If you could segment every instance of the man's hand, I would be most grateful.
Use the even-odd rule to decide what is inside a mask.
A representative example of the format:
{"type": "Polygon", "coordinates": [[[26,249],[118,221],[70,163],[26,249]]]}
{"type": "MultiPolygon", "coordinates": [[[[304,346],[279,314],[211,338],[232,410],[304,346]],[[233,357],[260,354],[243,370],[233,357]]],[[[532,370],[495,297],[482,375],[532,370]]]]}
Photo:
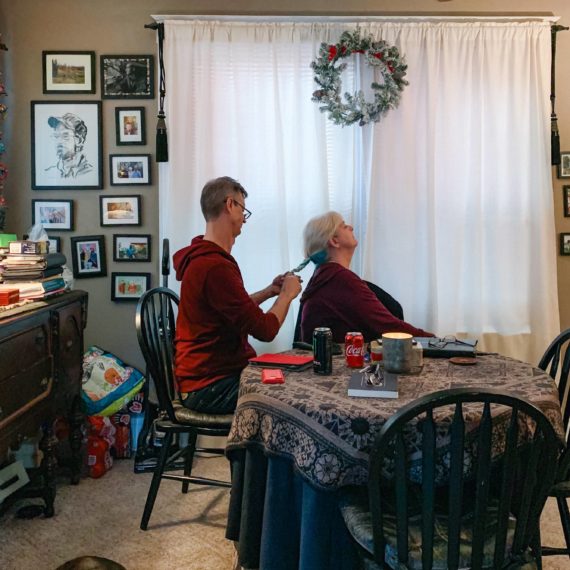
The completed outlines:
{"type": "Polygon", "coordinates": [[[284,279],[287,274],[288,273],[284,273],[279,275],[274,278],[272,282],[268,287],[269,293],[270,291],[270,296],[274,296],[278,295],[281,291],[284,279]]]}

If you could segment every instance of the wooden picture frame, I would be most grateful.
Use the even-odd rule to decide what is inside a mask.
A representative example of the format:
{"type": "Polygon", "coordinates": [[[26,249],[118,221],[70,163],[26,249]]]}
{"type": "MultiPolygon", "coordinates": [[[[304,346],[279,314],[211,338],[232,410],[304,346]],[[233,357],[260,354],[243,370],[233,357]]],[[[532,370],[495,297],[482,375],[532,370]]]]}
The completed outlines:
{"type": "Polygon", "coordinates": [[[102,195],[100,198],[100,226],[141,226],[141,195],[102,195]]]}
{"type": "Polygon", "coordinates": [[[107,275],[107,269],[105,245],[105,235],[94,235],[92,236],[76,236],[71,238],[71,252],[74,278],[78,279],[82,278],[103,277],[107,275]]]}
{"type": "Polygon", "coordinates": [[[62,248],[61,237],[48,235],[49,247],[49,253],[56,253],[61,252],[62,248]]]}
{"type": "Polygon", "coordinates": [[[151,185],[151,165],[150,154],[117,154],[109,156],[110,185],[127,185],[132,186],[151,185]]]}
{"type": "Polygon", "coordinates": [[[32,225],[41,223],[46,230],[61,231],[73,231],[74,227],[74,212],[72,200],[62,200],[48,199],[44,200],[36,199],[32,199],[32,225]]]}
{"type": "Polygon", "coordinates": [[[117,146],[130,145],[146,145],[145,107],[115,107],[116,142],[117,146]]]}
{"type": "Polygon", "coordinates": [[[570,256],[570,233],[561,233],[560,236],[560,255],[565,256],[570,256]]]}
{"type": "Polygon", "coordinates": [[[152,55],[100,55],[101,94],[103,99],[154,99],[154,59],[152,55]]]}
{"type": "Polygon", "coordinates": [[[43,90],[43,94],[94,94],[96,90],[95,71],[96,64],[94,51],[42,51],[43,90]]]}
{"type": "Polygon", "coordinates": [[[111,282],[111,300],[116,302],[125,301],[137,301],[143,293],[150,289],[150,273],[118,272],[113,272],[111,282]]]}
{"type": "Polygon", "coordinates": [[[560,179],[566,178],[570,178],[570,152],[566,151],[561,152],[561,159],[560,163],[557,167],[557,177],[560,179]]]}
{"type": "Polygon", "coordinates": [[[151,234],[113,234],[113,260],[117,262],[151,262],[151,234]]]}
{"type": "Polygon", "coordinates": [[[32,189],[37,190],[85,189],[102,189],[102,136],[101,101],[31,101],[31,143],[32,189]]]}

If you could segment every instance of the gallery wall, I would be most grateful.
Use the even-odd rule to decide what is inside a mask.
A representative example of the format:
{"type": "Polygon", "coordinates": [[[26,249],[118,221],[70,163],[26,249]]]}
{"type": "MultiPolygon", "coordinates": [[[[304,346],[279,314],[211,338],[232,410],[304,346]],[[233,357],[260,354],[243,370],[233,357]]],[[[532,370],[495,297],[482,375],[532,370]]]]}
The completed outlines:
{"type": "MultiPolygon", "coordinates": [[[[164,0],[124,0],[120,2],[107,0],[51,0],[41,3],[31,0],[0,0],[0,32],[10,51],[0,55],[8,97],[4,98],[9,109],[2,129],[7,150],[2,159],[9,167],[9,176],[4,188],[9,207],[6,231],[22,235],[31,228],[31,199],[73,200],[75,211],[75,231],[49,232],[60,237],[71,268],[71,236],[104,235],[107,256],[107,276],[76,280],[76,286],[89,292],[89,312],[85,346],[96,344],[114,352],[129,363],[144,368],[134,329],[135,303],[115,302],[111,300],[111,272],[150,272],[152,287],[160,284],[158,229],[158,170],[155,161],[154,137],[158,99],[101,99],[99,63],[101,55],[156,55],[156,34],[143,26],[152,21],[151,14],[293,14],[318,15],[430,13],[525,14],[553,14],[561,17],[560,24],[570,25],[570,5],[564,0],[543,1],[517,0],[355,0],[349,3],[337,0],[315,1],[281,0],[235,1],[230,4],[219,0],[198,1],[164,0]],[[30,101],[52,101],[102,101],[102,140],[103,188],[99,190],[32,190],[30,101]],[[94,51],[96,55],[96,93],[83,95],[47,95],[42,93],[42,52],[46,50],[94,51]],[[100,195],[142,195],[142,224],[137,227],[100,227],[100,195]],[[143,186],[110,186],[109,154],[151,154],[152,184],[143,186]],[[147,145],[134,147],[116,146],[115,108],[127,106],[143,107],[146,113],[147,145]],[[151,261],[141,263],[113,262],[113,234],[150,234],[153,239],[151,261]]],[[[570,75],[567,70],[570,53],[570,31],[558,36],[557,73],[557,104],[562,150],[570,150],[570,75]]],[[[570,327],[570,300],[567,294],[570,283],[570,256],[557,256],[561,323],[563,328],[570,327]]],[[[559,251],[559,232],[570,232],[570,218],[563,215],[562,188],[565,181],[557,178],[553,169],[553,190],[557,235],[552,235],[552,247],[559,251]]],[[[514,256],[518,247],[515,242],[512,246],[514,256]]]]}

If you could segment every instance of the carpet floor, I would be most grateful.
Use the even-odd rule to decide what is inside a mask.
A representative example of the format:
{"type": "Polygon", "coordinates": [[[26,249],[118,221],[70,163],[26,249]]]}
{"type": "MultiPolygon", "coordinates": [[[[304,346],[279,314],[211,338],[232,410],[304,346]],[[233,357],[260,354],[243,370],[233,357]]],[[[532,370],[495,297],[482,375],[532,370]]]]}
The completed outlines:
{"type": "MultiPolygon", "coordinates": [[[[16,506],[0,517],[0,570],[54,570],[63,563],[76,557],[88,555],[105,557],[120,563],[130,570],[229,570],[233,567],[234,555],[233,544],[224,537],[230,489],[207,487],[192,487],[187,495],[181,495],[179,483],[163,480],[151,518],[148,532],[140,531],[139,525],[150,481],[151,474],[134,474],[132,460],[118,460],[106,475],[99,479],[83,479],[77,487],[63,483],[58,486],[55,509],[57,514],[51,519],[22,520],[15,517],[16,506]]],[[[556,503],[549,501],[542,519],[543,542],[555,546],[564,544],[556,503]]],[[[195,474],[229,480],[229,467],[225,458],[197,458],[195,474]]],[[[543,569],[548,570],[570,570],[570,558],[557,556],[544,558],[543,569]]]]}

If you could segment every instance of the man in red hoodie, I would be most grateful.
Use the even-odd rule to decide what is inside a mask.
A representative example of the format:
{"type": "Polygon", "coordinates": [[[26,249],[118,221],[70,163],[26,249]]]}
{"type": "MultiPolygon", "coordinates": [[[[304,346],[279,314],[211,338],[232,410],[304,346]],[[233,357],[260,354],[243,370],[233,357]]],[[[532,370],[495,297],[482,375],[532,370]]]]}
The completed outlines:
{"type": "Polygon", "coordinates": [[[176,277],[182,283],[175,342],[175,373],[185,406],[191,409],[208,413],[231,413],[236,407],[241,372],[256,353],[248,341],[248,335],[267,342],[273,340],[285,319],[291,302],[301,291],[300,279],[292,273],[276,277],[268,287],[251,295],[246,292],[238,265],[231,253],[234,242],[251,213],[245,206],[246,192],[240,183],[229,177],[222,177],[209,181],[203,188],[200,201],[202,212],[206,220],[206,231],[204,235],[195,237],[190,245],[177,252],[173,258],[176,277]],[[275,295],[276,301],[268,312],[264,312],[258,305],[275,295]]]}

